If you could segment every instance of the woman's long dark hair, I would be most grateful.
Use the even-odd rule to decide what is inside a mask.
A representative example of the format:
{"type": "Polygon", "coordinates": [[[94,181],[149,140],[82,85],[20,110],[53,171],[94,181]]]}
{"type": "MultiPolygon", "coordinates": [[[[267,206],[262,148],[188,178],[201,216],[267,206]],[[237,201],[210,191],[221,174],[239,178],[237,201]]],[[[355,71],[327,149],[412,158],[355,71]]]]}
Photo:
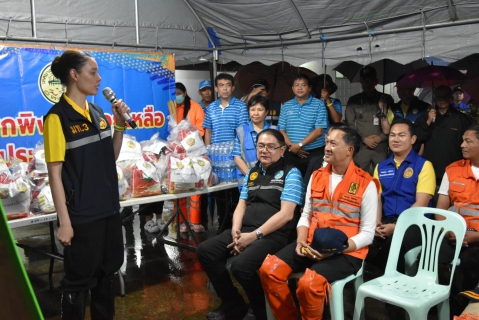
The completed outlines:
{"type": "Polygon", "coordinates": [[[184,102],[184,111],[183,118],[186,118],[188,113],[190,109],[191,103],[191,98],[188,96],[186,88],[181,82],[177,82],[176,85],[176,89],[178,89],[182,91],[186,94],[184,102]]]}

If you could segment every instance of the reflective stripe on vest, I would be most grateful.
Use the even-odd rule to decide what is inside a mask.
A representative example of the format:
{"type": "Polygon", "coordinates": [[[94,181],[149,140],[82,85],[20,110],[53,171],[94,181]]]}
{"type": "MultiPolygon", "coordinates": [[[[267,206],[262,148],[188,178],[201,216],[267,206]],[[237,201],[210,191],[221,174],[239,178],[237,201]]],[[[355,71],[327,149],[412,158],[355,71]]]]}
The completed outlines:
{"type": "Polygon", "coordinates": [[[99,134],[101,135],[97,135],[86,137],[81,139],[66,143],[66,149],[72,149],[84,146],[85,145],[99,141],[102,139],[112,136],[111,131],[104,131],[99,134]]]}
{"type": "MultiPolygon", "coordinates": [[[[351,162],[344,176],[344,178],[337,186],[332,195],[329,189],[330,182],[331,168],[330,164],[314,172],[311,181],[311,196],[312,214],[311,223],[308,232],[308,237],[307,242],[311,243],[316,228],[320,228],[329,227],[338,229],[344,232],[350,238],[358,234],[360,229],[360,213],[362,198],[369,184],[373,179],[370,175],[358,168],[351,162]],[[313,198],[316,194],[317,198],[313,198]]],[[[360,259],[365,259],[369,248],[366,246],[357,250],[345,253],[360,259]]]]}

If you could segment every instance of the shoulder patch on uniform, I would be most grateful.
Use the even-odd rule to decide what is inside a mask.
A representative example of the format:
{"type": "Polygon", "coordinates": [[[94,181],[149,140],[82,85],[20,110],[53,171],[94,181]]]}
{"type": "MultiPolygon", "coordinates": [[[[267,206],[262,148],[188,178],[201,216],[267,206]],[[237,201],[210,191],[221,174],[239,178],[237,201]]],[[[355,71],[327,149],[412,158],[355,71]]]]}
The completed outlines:
{"type": "Polygon", "coordinates": [[[357,191],[359,184],[354,182],[352,182],[349,188],[348,193],[351,194],[356,194],[357,192],[357,191]]]}

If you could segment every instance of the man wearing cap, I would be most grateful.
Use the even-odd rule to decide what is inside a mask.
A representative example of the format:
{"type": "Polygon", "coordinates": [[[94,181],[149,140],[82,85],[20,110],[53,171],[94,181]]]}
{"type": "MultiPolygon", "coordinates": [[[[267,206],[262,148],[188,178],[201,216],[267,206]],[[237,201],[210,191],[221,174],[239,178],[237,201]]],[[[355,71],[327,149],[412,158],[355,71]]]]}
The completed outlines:
{"type": "Polygon", "coordinates": [[[314,97],[310,94],[311,90],[311,82],[308,76],[304,74],[299,74],[295,76],[292,89],[295,95],[295,98],[285,103],[282,109],[278,125],[280,132],[284,135],[288,150],[285,154],[285,161],[299,169],[304,176],[311,158],[316,157],[322,157],[324,153],[324,133],[328,126],[327,114],[326,107],[322,101],[314,97]]]}
{"type": "Polygon", "coordinates": [[[419,117],[416,123],[425,135],[424,150],[423,157],[430,161],[433,165],[436,176],[436,184],[439,186],[447,166],[456,161],[462,159],[462,153],[461,149],[462,137],[466,129],[470,125],[470,121],[465,114],[454,109],[451,104],[452,100],[452,91],[449,86],[440,86],[435,89],[435,103],[436,109],[432,109],[428,112],[419,117]]]}
{"type": "MultiPolygon", "coordinates": [[[[435,176],[433,167],[431,163],[417,154],[413,147],[416,137],[413,123],[407,119],[397,117],[392,123],[389,135],[389,147],[392,152],[391,156],[377,165],[374,171],[374,177],[380,181],[380,193],[377,222],[373,244],[369,247],[369,251],[366,261],[384,270],[388,259],[392,237],[398,217],[405,210],[417,206],[426,207],[430,205],[430,201],[435,192],[435,176]]],[[[400,258],[398,264],[398,270],[404,273],[404,254],[411,249],[421,245],[421,232],[415,225],[407,230],[401,249],[400,258]]]]}
{"type": "MultiPolygon", "coordinates": [[[[207,109],[203,125],[205,129],[205,144],[208,145],[231,141],[235,140],[235,132],[236,128],[249,122],[249,117],[246,105],[241,101],[231,96],[234,89],[234,78],[230,74],[222,73],[215,77],[215,91],[219,94],[219,99],[211,103],[207,109]]],[[[216,194],[223,201],[217,201],[217,207],[219,227],[219,233],[231,226],[231,220],[224,217],[234,211],[235,206],[239,199],[239,192],[237,188],[224,190],[220,191],[216,194]]]]}
{"type": "MultiPolygon", "coordinates": [[[[264,97],[269,97],[270,91],[269,84],[266,80],[262,79],[257,79],[252,86],[249,94],[245,97],[243,101],[247,104],[252,97],[258,94],[264,97]]],[[[279,119],[281,108],[281,103],[270,98],[269,110],[268,114],[265,119],[266,121],[275,126],[277,126],[279,119]]]]}
{"type": "Polygon", "coordinates": [[[381,112],[379,106],[380,101],[387,106],[391,106],[394,102],[390,95],[381,93],[376,90],[377,80],[377,74],[375,69],[370,66],[366,66],[360,70],[360,81],[362,88],[362,92],[351,97],[348,101],[345,112],[345,123],[358,131],[362,138],[363,146],[355,158],[356,163],[364,170],[369,172],[373,168],[381,161],[387,157],[387,135],[382,131],[381,122],[381,112]]]}
{"type": "Polygon", "coordinates": [[[260,269],[260,275],[264,290],[272,311],[276,319],[293,320],[298,319],[296,308],[287,283],[288,277],[293,273],[304,272],[298,283],[297,294],[303,319],[322,319],[323,311],[329,284],[355,273],[360,269],[368,251],[368,245],[373,241],[378,201],[377,188],[377,181],[366,172],[356,166],[353,161],[353,157],[360,147],[361,138],[355,129],[342,124],[333,124],[326,137],[325,158],[327,166],[314,172],[307,189],[304,208],[297,227],[297,241],[289,245],[274,255],[268,255],[260,269]],[[336,240],[322,248],[311,245],[317,229],[329,227],[345,233],[348,239],[345,249],[341,235],[336,240]]]}
{"type": "MultiPolygon", "coordinates": [[[[438,192],[439,196],[437,204],[437,208],[456,212],[462,216],[466,222],[467,228],[460,255],[459,256],[461,261],[459,267],[462,272],[463,277],[462,286],[459,290],[470,290],[479,280],[479,193],[477,192],[479,185],[479,124],[472,124],[465,132],[463,136],[463,141],[461,145],[462,153],[464,158],[449,165],[446,169],[438,192]]],[[[449,265],[454,255],[455,247],[449,244],[455,242],[455,238],[453,234],[446,234],[447,241],[444,242],[440,249],[439,262],[444,264],[449,265]]],[[[436,219],[440,220],[445,218],[437,214],[436,219]]]]}
{"type": "Polygon", "coordinates": [[[463,89],[459,86],[457,86],[453,91],[453,99],[452,106],[457,110],[467,114],[469,111],[469,106],[461,101],[464,99],[464,93],[463,89]]]}
{"type": "MultiPolygon", "coordinates": [[[[428,111],[432,107],[427,103],[419,99],[414,94],[416,87],[405,84],[396,86],[397,93],[400,100],[392,105],[387,111],[387,122],[384,117],[381,120],[381,125],[384,133],[388,135],[390,126],[395,118],[404,118],[410,120],[414,124],[420,116],[428,111]]],[[[424,141],[420,131],[416,132],[417,138],[413,146],[414,150],[419,153],[421,146],[424,141]]],[[[403,77],[402,75],[395,83],[399,82],[403,77]]]]}
{"type": "Polygon", "coordinates": [[[206,113],[208,107],[211,103],[213,100],[213,96],[212,92],[211,81],[209,80],[202,80],[199,84],[199,89],[198,93],[202,98],[202,99],[199,103],[203,109],[204,112],[206,113]]]}

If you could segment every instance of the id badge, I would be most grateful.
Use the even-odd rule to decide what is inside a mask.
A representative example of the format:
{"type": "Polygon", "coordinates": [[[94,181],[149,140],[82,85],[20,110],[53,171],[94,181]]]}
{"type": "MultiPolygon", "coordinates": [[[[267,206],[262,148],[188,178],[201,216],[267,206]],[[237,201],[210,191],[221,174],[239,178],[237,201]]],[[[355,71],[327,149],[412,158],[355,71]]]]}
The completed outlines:
{"type": "Polygon", "coordinates": [[[373,117],[373,125],[374,125],[378,126],[379,124],[379,119],[375,114],[373,117]]]}

